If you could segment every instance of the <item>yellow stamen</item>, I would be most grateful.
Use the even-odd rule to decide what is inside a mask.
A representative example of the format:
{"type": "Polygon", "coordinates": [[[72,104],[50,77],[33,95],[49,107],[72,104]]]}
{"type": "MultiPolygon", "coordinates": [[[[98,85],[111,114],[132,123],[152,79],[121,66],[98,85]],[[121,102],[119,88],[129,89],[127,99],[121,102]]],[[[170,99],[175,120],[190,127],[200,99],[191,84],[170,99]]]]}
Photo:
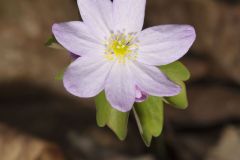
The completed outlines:
{"type": "Polygon", "coordinates": [[[105,58],[109,60],[113,60],[117,59],[119,63],[125,63],[126,59],[128,59],[135,60],[137,57],[137,52],[138,46],[135,41],[135,43],[134,44],[135,38],[132,34],[128,34],[126,35],[123,33],[118,33],[117,35],[111,34],[110,38],[105,42],[106,46],[105,54],[105,58]]]}

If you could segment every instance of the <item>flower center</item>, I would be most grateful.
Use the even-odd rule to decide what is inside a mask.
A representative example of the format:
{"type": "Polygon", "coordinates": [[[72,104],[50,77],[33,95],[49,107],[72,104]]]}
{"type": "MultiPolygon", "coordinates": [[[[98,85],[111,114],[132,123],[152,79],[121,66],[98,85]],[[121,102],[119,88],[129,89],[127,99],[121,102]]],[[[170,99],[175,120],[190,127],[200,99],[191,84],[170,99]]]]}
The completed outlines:
{"type": "Polygon", "coordinates": [[[126,61],[126,59],[135,60],[137,57],[137,52],[138,48],[137,41],[135,34],[130,34],[120,33],[120,32],[116,34],[111,34],[110,38],[106,40],[105,47],[106,45],[105,53],[105,57],[109,60],[118,60],[119,63],[125,63],[126,61]]]}
{"type": "Polygon", "coordinates": [[[113,52],[114,52],[116,56],[124,56],[130,52],[129,47],[126,43],[125,41],[127,40],[123,39],[120,41],[116,41],[116,40],[112,42],[112,47],[111,45],[113,52]]]}

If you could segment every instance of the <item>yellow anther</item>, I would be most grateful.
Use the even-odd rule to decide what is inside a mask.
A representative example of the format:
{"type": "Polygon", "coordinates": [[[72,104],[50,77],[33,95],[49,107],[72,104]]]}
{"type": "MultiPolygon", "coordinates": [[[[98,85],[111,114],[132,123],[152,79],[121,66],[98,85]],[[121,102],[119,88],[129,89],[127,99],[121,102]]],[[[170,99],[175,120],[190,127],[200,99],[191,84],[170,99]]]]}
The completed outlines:
{"type": "Polygon", "coordinates": [[[111,34],[111,35],[106,43],[105,58],[109,60],[111,60],[118,59],[116,60],[120,63],[125,63],[126,61],[126,59],[132,60],[136,59],[137,55],[136,51],[138,47],[139,46],[134,43],[131,42],[136,38],[132,35],[126,35],[122,33],[117,35],[111,34]]]}

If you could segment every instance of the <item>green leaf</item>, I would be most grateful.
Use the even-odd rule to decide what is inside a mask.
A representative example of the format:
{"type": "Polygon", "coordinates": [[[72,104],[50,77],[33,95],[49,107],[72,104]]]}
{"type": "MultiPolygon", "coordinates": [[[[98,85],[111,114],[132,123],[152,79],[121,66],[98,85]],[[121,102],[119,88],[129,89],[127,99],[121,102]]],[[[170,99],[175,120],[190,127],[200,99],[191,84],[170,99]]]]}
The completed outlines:
{"type": "Polygon", "coordinates": [[[169,79],[178,84],[182,87],[182,89],[180,93],[178,95],[170,97],[165,97],[164,99],[166,103],[170,104],[179,109],[186,109],[188,106],[188,101],[187,96],[185,83],[182,81],[185,81],[189,79],[190,77],[190,73],[188,70],[181,62],[177,61],[170,64],[163,66],[160,67],[160,70],[166,74],[169,79]]]}
{"type": "Polygon", "coordinates": [[[105,127],[103,126],[107,125],[111,111],[111,107],[109,103],[107,101],[105,97],[105,95],[102,91],[100,94],[95,97],[95,101],[97,113],[96,115],[97,123],[99,127],[105,127]]]}
{"type": "Polygon", "coordinates": [[[181,62],[177,61],[170,64],[166,65],[160,67],[160,70],[166,74],[171,80],[176,81],[180,81],[178,80],[184,81],[188,80],[190,77],[190,73],[189,71],[181,62]]]}
{"type": "Polygon", "coordinates": [[[188,101],[187,96],[185,83],[181,81],[177,82],[182,88],[181,92],[178,95],[170,97],[165,97],[165,100],[170,104],[179,109],[186,109],[188,106],[188,101]]]}
{"type": "Polygon", "coordinates": [[[52,35],[45,44],[47,47],[58,49],[65,50],[57,41],[53,35],[52,35]]]}
{"type": "Polygon", "coordinates": [[[146,145],[146,146],[150,146],[152,138],[152,137],[156,137],[160,135],[162,131],[163,125],[164,116],[163,111],[163,102],[161,98],[157,97],[149,96],[148,99],[141,103],[136,103],[134,109],[133,109],[136,121],[137,121],[138,127],[143,140],[146,145]]]}
{"type": "Polygon", "coordinates": [[[62,70],[56,74],[55,79],[56,80],[60,81],[63,80],[63,76],[64,76],[65,69],[63,70],[62,70]]]}
{"type": "Polygon", "coordinates": [[[121,112],[111,107],[111,106],[106,99],[104,92],[101,92],[97,97],[96,95],[95,102],[97,110],[97,116],[96,114],[97,123],[99,127],[103,127],[107,125],[117,136],[120,140],[124,140],[126,138],[127,134],[127,128],[128,124],[129,112],[121,112]]]}

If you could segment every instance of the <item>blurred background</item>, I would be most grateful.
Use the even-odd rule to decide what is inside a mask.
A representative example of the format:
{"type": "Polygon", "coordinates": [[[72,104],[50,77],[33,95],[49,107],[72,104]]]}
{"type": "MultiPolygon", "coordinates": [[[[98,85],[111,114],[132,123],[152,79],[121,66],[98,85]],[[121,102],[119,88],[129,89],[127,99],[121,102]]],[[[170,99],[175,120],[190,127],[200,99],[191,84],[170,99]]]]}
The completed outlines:
{"type": "Polygon", "coordinates": [[[108,128],[98,128],[95,119],[95,107],[92,99],[81,99],[73,97],[65,91],[61,81],[55,80],[55,76],[69,64],[71,60],[66,52],[45,47],[44,44],[51,34],[51,27],[53,23],[80,19],[75,0],[0,0],[0,160],[128,160],[240,160],[240,0],[148,0],[145,21],[145,27],[163,24],[191,24],[196,28],[197,39],[190,51],[181,61],[190,69],[192,77],[188,84],[189,108],[183,111],[167,106],[165,108],[165,124],[162,136],[154,139],[151,148],[146,148],[142,141],[137,129],[135,120],[130,117],[128,136],[124,142],[119,141],[108,128]]]}

